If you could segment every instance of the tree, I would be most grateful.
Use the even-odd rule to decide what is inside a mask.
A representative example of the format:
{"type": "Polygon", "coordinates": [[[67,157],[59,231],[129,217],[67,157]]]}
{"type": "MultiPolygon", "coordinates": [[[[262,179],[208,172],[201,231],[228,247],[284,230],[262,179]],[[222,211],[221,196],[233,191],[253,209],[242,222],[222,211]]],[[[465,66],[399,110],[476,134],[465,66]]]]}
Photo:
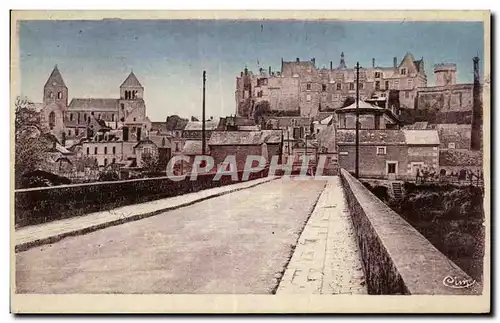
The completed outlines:
{"type": "Polygon", "coordinates": [[[144,172],[151,173],[158,173],[163,171],[163,169],[159,161],[158,155],[156,154],[144,154],[141,159],[141,165],[144,172]]]}
{"type": "Polygon", "coordinates": [[[96,170],[99,168],[97,160],[94,158],[86,156],[82,156],[84,157],[78,159],[76,162],[76,171],[79,172],[84,172],[87,168],[92,170],[96,170]]]}
{"type": "Polygon", "coordinates": [[[263,100],[263,101],[258,102],[255,107],[254,114],[254,120],[255,124],[259,124],[262,122],[263,116],[268,115],[271,113],[271,109],[270,104],[267,100],[263,100]]]}
{"type": "Polygon", "coordinates": [[[48,156],[46,143],[41,140],[41,136],[47,131],[42,126],[40,122],[40,113],[35,110],[33,103],[26,99],[22,99],[18,97],[15,102],[15,162],[14,166],[15,172],[15,183],[16,187],[22,187],[22,175],[30,171],[35,170],[45,164],[48,156]]]}

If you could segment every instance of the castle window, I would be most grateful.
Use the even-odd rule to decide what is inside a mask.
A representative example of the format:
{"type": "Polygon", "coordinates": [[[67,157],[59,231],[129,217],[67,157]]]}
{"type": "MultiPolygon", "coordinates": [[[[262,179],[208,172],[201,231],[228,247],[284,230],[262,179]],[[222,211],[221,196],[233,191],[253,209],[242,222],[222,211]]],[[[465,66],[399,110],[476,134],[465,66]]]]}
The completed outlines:
{"type": "Polygon", "coordinates": [[[62,92],[58,92],[57,97],[58,99],[62,99],[62,92]]]}
{"type": "Polygon", "coordinates": [[[95,147],[94,150],[94,154],[98,154],[98,147],[95,147]]]}
{"type": "Polygon", "coordinates": [[[352,83],[349,83],[349,90],[354,90],[354,83],[350,82],[352,83]]]}
{"type": "Polygon", "coordinates": [[[115,164],[116,160],[114,157],[112,160],[112,164],[115,164]]]}
{"type": "Polygon", "coordinates": [[[377,78],[381,78],[381,72],[375,72],[374,77],[377,78]]]}
{"type": "Polygon", "coordinates": [[[115,121],[115,114],[112,114],[112,121],[115,121]]]}
{"type": "Polygon", "coordinates": [[[84,121],[87,121],[87,115],[85,112],[84,117],[84,121]]]}
{"type": "Polygon", "coordinates": [[[135,116],[133,119],[134,123],[136,120],[135,116]]]}
{"type": "Polygon", "coordinates": [[[107,148],[105,145],[104,150],[104,154],[107,154],[107,148]]]}
{"type": "Polygon", "coordinates": [[[94,112],[91,112],[91,115],[94,116],[94,112]]]}
{"type": "Polygon", "coordinates": [[[324,93],[327,89],[327,88],[326,84],[323,84],[322,86],[322,90],[324,93]]]}
{"type": "Polygon", "coordinates": [[[386,153],[386,147],[384,146],[380,146],[382,147],[377,147],[377,155],[385,155],[386,153]]]}
{"type": "Polygon", "coordinates": [[[71,129],[68,129],[68,137],[71,137],[72,133],[71,134],[71,129]]]}
{"type": "Polygon", "coordinates": [[[405,98],[409,98],[410,96],[410,92],[409,91],[405,91],[405,98]]]}
{"type": "Polygon", "coordinates": [[[98,114],[98,118],[100,121],[101,118],[101,114],[98,114]]]}
{"type": "Polygon", "coordinates": [[[306,96],[306,101],[309,102],[311,101],[311,95],[309,94],[307,95],[306,96]]]}
{"type": "Polygon", "coordinates": [[[54,98],[54,93],[53,92],[49,92],[49,98],[52,99],[54,98]]]}
{"type": "Polygon", "coordinates": [[[108,162],[106,158],[104,160],[104,166],[107,166],[107,162],[108,162]]]}
{"type": "Polygon", "coordinates": [[[71,112],[69,117],[70,121],[73,121],[73,115],[71,112]]]}
{"type": "Polygon", "coordinates": [[[341,83],[337,83],[336,88],[337,90],[341,90],[342,88],[342,87],[341,83]]]}
{"type": "Polygon", "coordinates": [[[120,105],[122,110],[124,110],[124,105],[122,102],[120,105]]]}
{"type": "Polygon", "coordinates": [[[385,89],[388,90],[389,88],[389,82],[387,79],[385,82],[385,89]]]}
{"type": "Polygon", "coordinates": [[[375,84],[375,90],[378,90],[376,91],[380,90],[380,81],[376,81],[375,84]]]}
{"type": "Polygon", "coordinates": [[[86,150],[87,154],[88,156],[90,153],[90,149],[88,146],[86,150]]]}
{"type": "Polygon", "coordinates": [[[113,155],[116,154],[116,148],[114,145],[112,148],[112,153],[113,155]]]}
{"type": "Polygon", "coordinates": [[[401,70],[401,74],[404,75],[406,75],[407,70],[405,69],[407,68],[402,68],[401,70]]]}
{"type": "Polygon", "coordinates": [[[163,137],[162,140],[162,146],[165,146],[166,142],[165,141],[165,137],[163,137]]]}
{"type": "Polygon", "coordinates": [[[75,128],[75,136],[78,136],[79,134],[79,128],[75,128]]]}
{"type": "Polygon", "coordinates": [[[309,83],[307,83],[306,88],[307,90],[311,90],[311,84],[309,83]]]}

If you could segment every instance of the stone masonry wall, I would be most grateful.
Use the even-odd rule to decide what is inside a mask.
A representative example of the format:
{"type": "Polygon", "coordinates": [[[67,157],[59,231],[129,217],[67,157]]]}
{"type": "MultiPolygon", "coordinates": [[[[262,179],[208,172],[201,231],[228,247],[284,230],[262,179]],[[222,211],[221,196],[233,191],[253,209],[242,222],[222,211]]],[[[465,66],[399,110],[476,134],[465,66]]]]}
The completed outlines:
{"type": "Polygon", "coordinates": [[[428,295],[441,294],[453,294],[457,295],[472,294],[481,294],[482,286],[475,282],[460,268],[440,252],[414,228],[375,196],[361,183],[342,168],[341,176],[348,203],[360,248],[369,294],[424,294],[428,295]],[[459,288],[450,287],[450,278],[456,283],[465,281],[471,283],[471,287],[459,288]]]}

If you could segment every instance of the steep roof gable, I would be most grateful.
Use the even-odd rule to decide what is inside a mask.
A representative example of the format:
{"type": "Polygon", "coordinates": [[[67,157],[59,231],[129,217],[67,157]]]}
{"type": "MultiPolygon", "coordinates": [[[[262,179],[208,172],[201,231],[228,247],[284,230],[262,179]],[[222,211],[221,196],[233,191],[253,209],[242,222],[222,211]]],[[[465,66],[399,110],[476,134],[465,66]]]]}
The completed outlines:
{"type": "Polygon", "coordinates": [[[55,66],[47,81],[45,85],[45,87],[55,86],[66,87],[66,86],[62,77],[62,75],[61,75],[57,65],[55,65],[55,66]]]}
{"type": "Polygon", "coordinates": [[[125,87],[136,87],[143,88],[143,87],[133,72],[131,72],[127,78],[125,80],[120,87],[120,88],[125,87]]]}
{"type": "Polygon", "coordinates": [[[415,64],[415,59],[412,53],[408,52],[407,52],[401,62],[398,68],[400,68],[403,66],[414,68],[416,71],[417,69],[417,68],[415,64]]]}

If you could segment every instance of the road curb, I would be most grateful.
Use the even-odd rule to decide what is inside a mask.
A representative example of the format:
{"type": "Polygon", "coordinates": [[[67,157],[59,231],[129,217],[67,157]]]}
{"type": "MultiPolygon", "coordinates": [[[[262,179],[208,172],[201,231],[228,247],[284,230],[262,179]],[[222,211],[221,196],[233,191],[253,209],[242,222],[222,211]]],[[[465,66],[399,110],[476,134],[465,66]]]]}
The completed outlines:
{"type": "Polygon", "coordinates": [[[264,181],[240,188],[236,188],[226,191],[207,196],[177,205],[160,209],[150,212],[135,215],[114,220],[107,222],[89,226],[81,229],[69,231],[44,238],[22,243],[15,246],[15,252],[18,253],[36,247],[57,242],[67,237],[83,235],[106,228],[130,222],[136,221],[180,208],[192,205],[206,200],[253,187],[272,181],[281,177],[277,176],[264,181]]]}

